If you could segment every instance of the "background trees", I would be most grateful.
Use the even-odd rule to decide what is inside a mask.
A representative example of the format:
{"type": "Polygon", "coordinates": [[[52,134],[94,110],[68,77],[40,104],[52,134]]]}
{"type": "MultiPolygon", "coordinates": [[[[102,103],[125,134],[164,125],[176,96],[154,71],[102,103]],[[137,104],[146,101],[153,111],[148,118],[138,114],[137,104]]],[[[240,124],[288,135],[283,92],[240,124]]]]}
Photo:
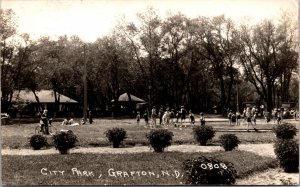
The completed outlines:
{"type": "Polygon", "coordinates": [[[151,105],[165,105],[176,109],[183,105],[195,112],[211,112],[213,107],[218,106],[219,111],[228,107],[235,109],[237,98],[237,90],[239,94],[239,107],[242,101],[255,101],[266,104],[269,111],[282,102],[293,101],[298,104],[298,68],[297,28],[291,17],[286,14],[282,16],[280,20],[265,20],[253,25],[248,24],[238,25],[226,16],[189,18],[182,14],[169,14],[165,19],[161,19],[152,7],[138,15],[138,22],[132,23],[121,19],[114,32],[91,43],[84,42],[77,36],[61,36],[57,39],[52,39],[46,36],[33,42],[27,34],[18,34],[16,20],[12,10],[1,10],[1,22],[3,26],[0,28],[1,40],[1,105],[3,112],[9,108],[13,91],[27,88],[33,92],[43,89],[54,89],[57,107],[59,103],[59,92],[83,103],[83,46],[86,45],[88,92],[88,103],[91,110],[105,111],[109,108],[112,100],[117,100],[118,96],[125,92],[133,94],[144,99],[151,105]]]}

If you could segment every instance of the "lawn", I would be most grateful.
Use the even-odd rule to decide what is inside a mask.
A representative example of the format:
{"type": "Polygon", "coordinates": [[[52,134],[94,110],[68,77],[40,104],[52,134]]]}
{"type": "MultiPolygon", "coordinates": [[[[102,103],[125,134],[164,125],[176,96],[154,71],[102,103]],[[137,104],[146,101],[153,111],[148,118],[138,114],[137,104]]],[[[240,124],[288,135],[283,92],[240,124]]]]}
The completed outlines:
{"type": "MultiPolygon", "coordinates": [[[[133,185],[180,185],[183,180],[182,164],[185,159],[198,157],[200,154],[198,153],[165,152],[167,153],[151,153],[115,154],[81,154],[59,155],[13,156],[2,156],[2,180],[4,185],[94,185],[118,185],[122,184],[133,185]]],[[[236,151],[224,152],[203,153],[202,155],[219,159],[224,161],[228,161],[233,163],[239,178],[243,178],[255,172],[277,167],[277,160],[267,157],[262,157],[252,153],[243,151],[235,150],[236,151]]]]}
{"type": "MultiPolygon", "coordinates": [[[[151,130],[148,128],[144,128],[144,122],[142,121],[139,128],[134,119],[95,119],[95,121],[92,125],[74,126],[61,126],[59,121],[52,124],[59,130],[64,129],[72,130],[78,137],[79,141],[78,146],[86,147],[97,146],[111,146],[104,134],[105,130],[115,127],[123,127],[127,132],[127,139],[124,143],[124,146],[141,145],[147,145],[148,143],[145,134],[151,130]]],[[[39,123],[28,123],[26,124],[23,123],[19,124],[1,126],[2,140],[2,148],[11,148],[15,149],[20,148],[29,148],[28,138],[34,134],[34,129],[39,123]]],[[[276,138],[273,132],[234,132],[243,143],[272,143],[276,138]]],[[[194,144],[196,143],[193,137],[192,128],[188,126],[188,127],[181,130],[173,127],[168,128],[174,133],[173,144],[194,144]]],[[[215,121],[207,122],[207,125],[211,125],[216,129],[247,129],[246,125],[242,122],[241,126],[229,126],[228,122],[224,119],[226,121],[215,121]]],[[[271,129],[274,125],[273,123],[265,124],[262,119],[257,125],[256,128],[261,129],[271,129]]],[[[226,132],[217,132],[212,140],[209,144],[218,144],[218,137],[226,132]]],[[[51,147],[52,145],[52,141],[51,136],[48,136],[48,141],[51,147]]],[[[298,122],[294,121],[295,125],[298,122]]]]}

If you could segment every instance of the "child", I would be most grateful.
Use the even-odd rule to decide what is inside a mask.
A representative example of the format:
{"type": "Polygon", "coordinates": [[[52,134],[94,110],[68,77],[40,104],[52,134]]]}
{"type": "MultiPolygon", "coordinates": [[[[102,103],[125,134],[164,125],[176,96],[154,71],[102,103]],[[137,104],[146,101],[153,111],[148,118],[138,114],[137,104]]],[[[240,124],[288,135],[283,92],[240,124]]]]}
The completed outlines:
{"type": "Polygon", "coordinates": [[[140,119],[140,112],[138,110],[136,118],[138,127],[139,127],[140,119]]]}
{"type": "Polygon", "coordinates": [[[172,126],[173,124],[173,120],[175,116],[174,111],[174,109],[171,109],[170,116],[170,122],[172,126]]]}
{"type": "Polygon", "coordinates": [[[266,121],[268,124],[271,120],[270,113],[268,111],[264,111],[263,114],[266,121]]]}
{"type": "MultiPolygon", "coordinates": [[[[182,123],[184,123],[186,118],[186,114],[187,112],[184,107],[185,106],[181,106],[180,115],[181,113],[181,126],[182,128],[182,123]]],[[[185,126],[186,128],[186,123],[185,126]]]]}
{"type": "Polygon", "coordinates": [[[148,120],[149,122],[148,113],[146,110],[143,116],[145,121],[145,126],[146,128],[149,124],[148,120]]]}
{"type": "Polygon", "coordinates": [[[233,114],[231,110],[230,110],[228,114],[229,125],[231,126],[232,118],[233,114]]]}
{"type": "Polygon", "coordinates": [[[194,115],[190,109],[189,113],[189,117],[191,125],[194,125],[195,121],[194,115]]]}
{"type": "Polygon", "coordinates": [[[204,115],[201,111],[200,116],[200,121],[202,126],[205,125],[205,120],[204,115]]]}

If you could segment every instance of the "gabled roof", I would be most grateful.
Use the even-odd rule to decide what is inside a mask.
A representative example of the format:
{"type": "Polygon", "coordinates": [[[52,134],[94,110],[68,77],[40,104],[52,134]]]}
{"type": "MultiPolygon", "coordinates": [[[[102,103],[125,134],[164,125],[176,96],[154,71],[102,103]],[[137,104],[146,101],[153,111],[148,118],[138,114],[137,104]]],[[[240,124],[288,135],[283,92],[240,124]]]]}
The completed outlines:
{"type": "MultiPolygon", "coordinates": [[[[129,94],[125,93],[121,95],[120,95],[118,99],[118,101],[129,101],[128,95],[129,94]]],[[[136,102],[146,102],[144,100],[137,97],[131,94],[130,93],[131,101],[136,102]]]]}
{"type": "MultiPolygon", "coordinates": [[[[19,91],[14,91],[12,101],[16,101],[17,99],[18,96],[22,101],[32,103],[37,103],[37,102],[34,95],[32,91],[24,90],[19,91]]],[[[42,90],[40,91],[36,91],[36,95],[38,96],[40,103],[54,103],[55,101],[54,94],[53,90],[42,90]]],[[[61,94],[59,94],[60,96],[60,103],[78,103],[78,102],[68,97],[61,94]]]]}

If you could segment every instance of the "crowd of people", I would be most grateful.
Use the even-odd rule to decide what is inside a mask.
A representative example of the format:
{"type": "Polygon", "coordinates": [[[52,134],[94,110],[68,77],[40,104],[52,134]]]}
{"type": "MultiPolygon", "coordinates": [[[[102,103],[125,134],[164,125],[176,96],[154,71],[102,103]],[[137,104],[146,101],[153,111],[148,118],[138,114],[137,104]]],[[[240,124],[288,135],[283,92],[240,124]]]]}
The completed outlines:
{"type": "MultiPolygon", "coordinates": [[[[143,118],[145,122],[145,127],[148,128],[154,128],[158,125],[165,126],[163,127],[174,126],[175,128],[179,127],[178,128],[182,129],[182,127],[187,127],[188,122],[191,125],[195,125],[195,116],[190,109],[188,113],[184,106],[181,106],[180,110],[176,111],[175,110],[168,107],[164,110],[162,106],[158,109],[154,106],[151,110],[149,115],[147,109],[142,116],[139,111],[138,113],[137,111],[136,121],[137,119],[137,123],[139,126],[141,118],[143,118]]],[[[203,113],[200,113],[200,119],[201,125],[205,125],[205,120],[204,115],[203,113]]]]}

